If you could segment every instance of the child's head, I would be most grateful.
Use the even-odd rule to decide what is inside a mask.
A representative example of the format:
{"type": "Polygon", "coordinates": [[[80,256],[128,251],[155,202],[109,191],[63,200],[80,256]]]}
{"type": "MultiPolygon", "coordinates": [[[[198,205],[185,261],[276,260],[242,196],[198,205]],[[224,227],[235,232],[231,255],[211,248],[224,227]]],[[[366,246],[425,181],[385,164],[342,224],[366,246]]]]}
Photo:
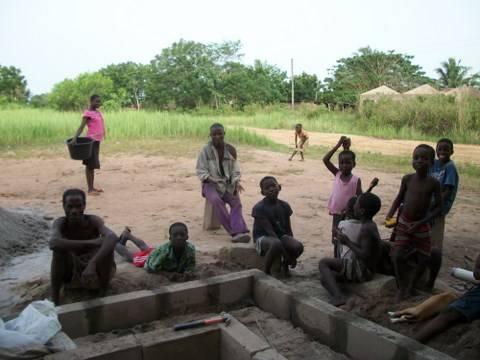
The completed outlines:
{"type": "Polygon", "coordinates": [[[174,248],[180,249],[184,248],[188,239],[188,230],[187,225],[181,222],[175,222],[170,226],[169,231],[169,238],[174,248]]]}
{"type": "Polygon", "coordinates": [[[357,196],[352,196],[347,203],[344,214],[346,219],[354,219],[355,217],[354,208],[355,204],[357,201],[357,196]]]}
{"type": "Polygon", "coordinates": [[[102,105],[100,96],[96,94],[92,95],[91,94],[90,100],[90,104],[91,108],[96,109],[100,107],[102,105]]]}
{"type": "Polygon", "coordinates": [[[299,123],[295,125],[295,130],[298,134],[299,133],[302,131],[302,125],[303,124],[299,123]]]}
{"type": "Polygon", "coordinates": [[[63,194],[62,201],[65,214],[68,220],[74,222],[79,221],[83,216],[85,210],[86,204],[86,197],[85,192],[79,189],[74,188],[66,190],[63,194]]]}
{"type": "Polygon", "coordinates": [[[355,217],[359,219],[363,218],[367,219],[371,219],[377,214],[381,207],[381,202],[380,198],[376,195],[372,193],[364,193],[359,195],[356,202],[354,206],[354,211],[355,217]]]}
{"type": "Polygon", "coordinates": [[[354,152],[350,150],[344,150],[339,153],[339,169],[343,175],[350,175],[352,170],[356,165],[356,156],[354,152]]]}
{"type": "Polygon", "coordinates": [[[453,143],[450,139],[446,138],[439,139],[436,145],[436,153],[438,158],[441,162],[445,163],[449,161],[451,156],[454,152],[454,147],[453,143]]]}
{"type": "Polygon", "coordinates": [[[279,185],[275,177],[270,176],[266,176],[260,180],[260,187],[262,195],[270,199],[274,199],[278,198],[278,195],[281,189],[281,185],[279,185]]]}
{"type": "Polygon", "coordinates": [[[430,145],[424,144],[420,144],[414,149],[412,157],[412,165],[416,172],[420,172],[424,173],[428,172],[428,169],[433,165],[435,157],[435,150],[430,145]]]}
{"type": "Polygon", "coordinates": [[[224,143],[225,130],[223,125],[219,123],[215,123],[210,126],[210,136],[214,145],[217,146],[223,145],[224,143]]]}

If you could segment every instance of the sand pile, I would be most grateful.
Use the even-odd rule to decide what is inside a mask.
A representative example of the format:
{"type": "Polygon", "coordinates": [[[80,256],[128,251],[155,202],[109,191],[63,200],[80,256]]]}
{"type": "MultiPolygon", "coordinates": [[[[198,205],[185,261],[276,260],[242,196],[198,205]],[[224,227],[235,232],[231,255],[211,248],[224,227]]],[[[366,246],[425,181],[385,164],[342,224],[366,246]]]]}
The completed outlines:
{"type": "Polygon", "coordinates": [[[50,232],[50,225],[43,217],[34,213],[33,210],[8,210],[0,207],[0,265],[6,264],[8,260],[13,257],[30,253],[41,247],[46,246],[50,232]]]}

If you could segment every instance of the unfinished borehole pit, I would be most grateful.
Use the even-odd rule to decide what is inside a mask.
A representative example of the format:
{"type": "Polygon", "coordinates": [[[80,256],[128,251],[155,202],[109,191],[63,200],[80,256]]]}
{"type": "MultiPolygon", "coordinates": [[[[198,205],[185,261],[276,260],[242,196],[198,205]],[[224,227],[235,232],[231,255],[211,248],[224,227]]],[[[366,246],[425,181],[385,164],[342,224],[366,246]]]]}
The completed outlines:
{"type": "Polygon", "coordinates": [[[67,305],[59,307],[59,318],[65,331],[77,343],[78,349],[49,356],[45,359],[194,359],[224,360],[249,359],[349,359],[453,359],[448,356],[416,342],[406,337],[316,299],[294,291],[286,285],[256,270],[248,270],[203,280],[168,286],[154,290],[145,290],[67,305]],[[221,311],[228,311],[233,317],[230,325],[221,324],[174,332],[173,325],[178,322],[209,317],[221,311]]]}

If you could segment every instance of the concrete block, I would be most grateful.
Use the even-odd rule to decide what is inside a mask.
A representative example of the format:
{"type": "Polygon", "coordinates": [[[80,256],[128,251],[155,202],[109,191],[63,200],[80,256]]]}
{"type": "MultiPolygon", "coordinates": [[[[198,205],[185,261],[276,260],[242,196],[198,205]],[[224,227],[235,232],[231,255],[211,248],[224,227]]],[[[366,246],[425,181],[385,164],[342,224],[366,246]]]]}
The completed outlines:
{"type": "Polygon", "coordinates": [[[58,317],[62,325],[62,329],[72,338],[80,337],[99,332],[106,332],[116,329],[127,328],[143,322],[149,322],[157,319],[157,307],[156,296],[152,291],[144,290],[100,298],[78,303],[65,305],[58,308],[58,317]]]}
{"type": "Polygon", "coordinates": [[[295,293],[291,302],[291,321],[293,325],[301,328],[307,333],[323,344],[331,347],[335,345],[338,340],[336,336],[343,336],[337,333],[338,332],[335,326],[335,314],[338,310],[337,308],[325,302],[306,296],[295,293]]]}
{"type": "Polygon", "coordinates": [[[252,360],[287,360],[286,358],[273,349],[268,349],[257,353],[253,356],[252,360]]]}
{"type": "Polygon", "coordinates": [[[340,344],[345,345],[344,352],[345,353],[355,359],[368,359],[374,356],[376,360],[414,359],[417,360],[454,360],[449,356],[419,343],[412,339],[383,327],[374,323],[344,312],[336,315],[337,324],[336,322],[337,329],[346,330],[337,332],[339,336],[341,332],[345,334],[346,344],[340,344]]]}
{"type": "Polygon", "coordinates": [[[210,360],[220,360],[220,331],[218,326],[213,326],[207,328],[184,330],[185,331],[165,333],[164,331],[155,331],[143,334],[135,335],[143,348],[143,360],[152,360],[156,359],[169,360],[187,359],[210,360]]]}
{"type": "Polygon", "coordinates": [[[261,276],[256,276],[255,279],[253,289],[253,294],[254,300],[258,307],[265,311],[272,313],[277,317],[284,320],[290,320],[291,316],[292,293],[288,286],[277,280],[264,274],[261,276]]]}
{"type": "Polygon", "coordinates": [[[50,360],[78,360],[76,359],[89,360],[142,360],[142,348],[140,344],[133,335],[126,336],[110,340],[92,344],[87,347],[82,347],[72,350],[56,354],[50,355],[44,358],[50,360]]]}
{"type": "Polygon", "coordinates": [[[220,346],[221,360],[250,360],[256,353],[270,348],[269,344],[252,332],[240,322],[233,318],[229,325],[221,325],[221,329],[220,346]]]}

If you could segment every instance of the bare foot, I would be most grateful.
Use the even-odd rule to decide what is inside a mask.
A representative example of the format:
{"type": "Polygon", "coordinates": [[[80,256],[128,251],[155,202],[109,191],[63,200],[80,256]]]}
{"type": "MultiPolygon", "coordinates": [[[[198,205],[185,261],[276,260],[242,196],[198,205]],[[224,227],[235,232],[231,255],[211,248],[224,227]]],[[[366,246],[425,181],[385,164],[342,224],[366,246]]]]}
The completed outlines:
{"type": "Polygon", "coordinates": [[[90,191],[88,191],[88,195],[91,196],[99,196],[100,194],[100,193],[94,190],[90,191]]]}
{"type": "Polygon", "coordinates": [[[93,188],[93,191],[100,193],[105,191],[104,190],[100,188],[93,188]]]}
{"type": "Polygon", "coordinates": [[[341,296],[334,297],[330,300],[330,304],[332,304],[334,306],[338,307],[346,304],[346,299],[345,297],[340,295],[341,296]]]}

